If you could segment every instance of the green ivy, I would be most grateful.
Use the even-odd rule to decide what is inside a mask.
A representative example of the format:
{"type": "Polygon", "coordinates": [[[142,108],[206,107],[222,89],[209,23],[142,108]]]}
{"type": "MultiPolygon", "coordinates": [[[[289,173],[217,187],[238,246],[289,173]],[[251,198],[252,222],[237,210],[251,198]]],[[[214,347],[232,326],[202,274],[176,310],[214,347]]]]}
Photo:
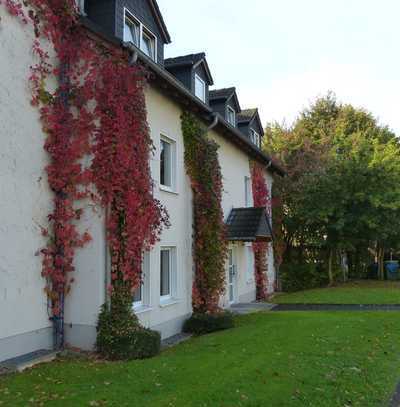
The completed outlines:
{"type": "Polygon", "coordinates": [[[193,231],[194,241],[193,245],[195,268],[195,275],[193,285],[192,301],[194,313],[215,313],[220,311],[219,302],[221,296],[225,290],[225,266],[227,255],[227,247],[226,230],[221,203],[223,188],[222,175],[218,157],[218,144],[212,140],[208,138],[205,126],[190,113],[185,112],[182,116],[182,129],[185,147],[185,164],[187,173],[190,179],[193,193],[193,231]]]}

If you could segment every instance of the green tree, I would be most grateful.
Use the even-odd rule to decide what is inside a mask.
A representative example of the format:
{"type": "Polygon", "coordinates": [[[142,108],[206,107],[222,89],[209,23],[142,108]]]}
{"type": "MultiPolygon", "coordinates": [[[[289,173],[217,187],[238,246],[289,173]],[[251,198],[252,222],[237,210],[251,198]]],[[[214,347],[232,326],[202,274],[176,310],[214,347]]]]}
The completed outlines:
{"type": "Polygon", "coordinates": [[[323,98],[318,99],[307,109],[303,111],[291,128],[274,123],[268,126],[265,148],[276,155],[288,169],[288,177],[276,180],[275,191],[281,203],[281,235],[287,249],[284,258],[284,262],[321,263],[331,285],[335,279],[335,270],[344,254],[352,259],[352,264],[360,265],[360,259],[369,253],[380,259],[382,275],[383,256],[386,251],[397,247],[400,237],[400,152],[399,143],[394,134],[386,127],[380,126],[376,119],[367,111],[338,103],[332,93],[323,98]]]}

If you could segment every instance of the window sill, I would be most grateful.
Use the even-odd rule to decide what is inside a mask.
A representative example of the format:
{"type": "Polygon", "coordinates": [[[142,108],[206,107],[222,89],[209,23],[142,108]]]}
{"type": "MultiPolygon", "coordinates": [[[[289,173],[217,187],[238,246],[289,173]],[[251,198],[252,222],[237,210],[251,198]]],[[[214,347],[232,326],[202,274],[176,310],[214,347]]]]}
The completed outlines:
{"type": "Polygon", "coordinates": [[[183,301],[175,298],[170,298],[172,299],[167,299],[163,301],[160,302],[160,308],[164,308],[175,305],[179,304],[183,301]]]}
{"type": "Polygon", "coordinates": [[[168,187],[160,185],[159,190],[160,188],[160,191],[175,195],[179,195],[178,192],[168,187]]]}
{"type": "Polygon", "coordinates": [[[150,307],[142,305],[143,306],[133,307],[133,310],[136,315],[137,315],[152,311],[154,309],[150,307]]]}

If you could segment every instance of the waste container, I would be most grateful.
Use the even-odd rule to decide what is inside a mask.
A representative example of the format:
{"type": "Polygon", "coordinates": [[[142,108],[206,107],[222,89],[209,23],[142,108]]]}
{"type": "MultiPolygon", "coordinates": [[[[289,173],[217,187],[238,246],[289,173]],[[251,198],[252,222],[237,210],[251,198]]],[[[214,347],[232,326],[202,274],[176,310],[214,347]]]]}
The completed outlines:
{"type": "Polygon", "coordinates": [[[386,275],[388,280],[398,280],[400,279],[399,266],[399,261],[386,261],[385,264],[386,275]]]}

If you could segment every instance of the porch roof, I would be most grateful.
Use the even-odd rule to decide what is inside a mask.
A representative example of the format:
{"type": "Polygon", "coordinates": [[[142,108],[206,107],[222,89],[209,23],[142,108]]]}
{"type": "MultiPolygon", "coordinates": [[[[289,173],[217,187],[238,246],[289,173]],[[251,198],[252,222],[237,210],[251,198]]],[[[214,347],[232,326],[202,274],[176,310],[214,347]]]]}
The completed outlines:
{"type": "Polygon", "coordinates": [[[268,242],[273,240],[272,230],[267,213],[265,208],[233,208],[227,220],[228,238],[229,241],[253,242],[262,241],[268,242]]]}

